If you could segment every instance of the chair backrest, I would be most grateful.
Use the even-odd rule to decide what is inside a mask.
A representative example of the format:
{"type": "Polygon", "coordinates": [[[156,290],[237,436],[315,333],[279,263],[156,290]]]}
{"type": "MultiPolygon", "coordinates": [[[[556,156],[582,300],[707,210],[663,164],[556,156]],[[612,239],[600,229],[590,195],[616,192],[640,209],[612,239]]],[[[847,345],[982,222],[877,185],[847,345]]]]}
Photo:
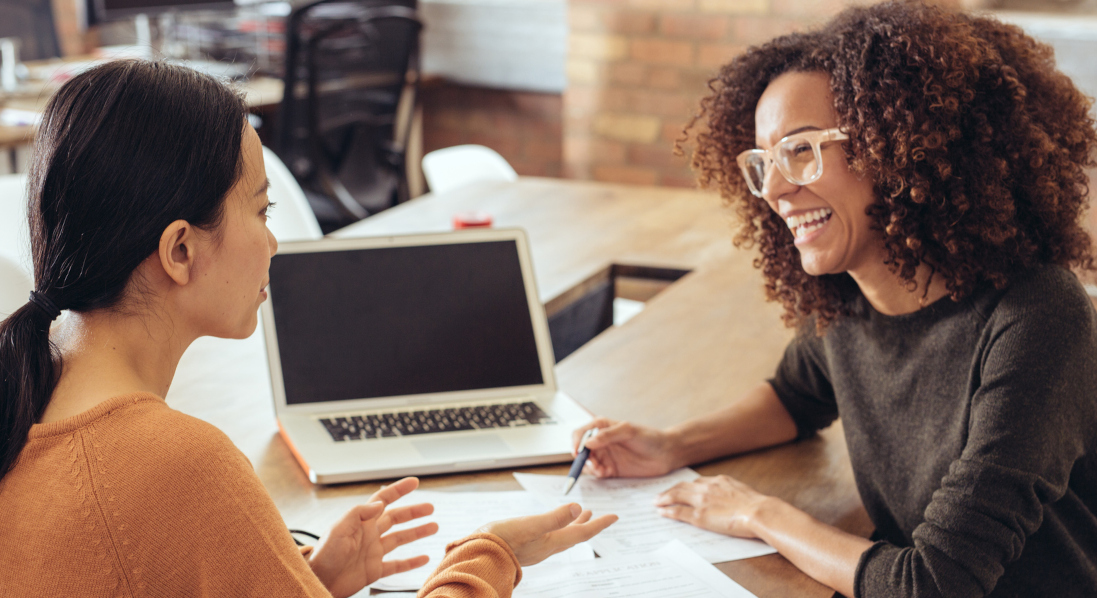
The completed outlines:
{"type": "Polygon", "coordinates": [[[422,170],[432,193],[444,193],[471,183],[483,181],[515,181],[519,176],[504,158],[492,149],[479,145],[462,145],[432,151],[423,157],[422,170]]]}
{"type": "MultiPolygon", "coordinates": [[[[273,148],[302,185],[311,191],[331,195],[330,184],[317,182],[322,175],[337,178],[355,199],[364,204],[355,187],[369,187],[381,180],[371,172],[402,168],[402,148],[409,132],[396,129],[398,109],[408,80],[418,80],[419,23],[412,2],[382,2],[378,0],[321,0],[296,7],[286,21],[285,88],[273,148]]],[[[395,182],[390,175],[384,179],[399,201],[404,188],[391,189],[395,182]]]]}
{"type": "Polygon", "coordinates": [[[12,174],[10,175],[0,175],[0,255],[20,267],[28,276],[32,276],[33,270],[31,265],[27,213],[27,201],[26,196],[27,178],[26,174],[12,174]]]}
{"type": "Polygon", "coordinates": [[[9,37],[19,38],[22,42],[19,52],[20,60],[36,60],[59,57],[61,53],[59,42],[54,22],[51,0],[0,0],[0,38],[9,37]]]}
{"type": "Polygon", "coordinates": [[[4,319],[13,312],[27,303],[29,295],[33,288],[33,281],[20,266],[5,257],[0,256],[0,320],[4,319]]]}
{"type": "Polygon", "coordinates": [[[263,148],[265,166],[270,185],[268,196],[271,201],[277,204],[270,214],[268,225],[278,242],[288,242],[320,239],[322,235],[320,227],[304,193],[294,177],[278,157],[270,148],[263,148]]]}

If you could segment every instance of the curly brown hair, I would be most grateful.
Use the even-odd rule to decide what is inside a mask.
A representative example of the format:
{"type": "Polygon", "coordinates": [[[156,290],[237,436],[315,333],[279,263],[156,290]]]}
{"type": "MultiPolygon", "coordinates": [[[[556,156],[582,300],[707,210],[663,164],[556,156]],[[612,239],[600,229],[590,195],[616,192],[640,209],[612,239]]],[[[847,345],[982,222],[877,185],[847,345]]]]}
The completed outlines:
{"type": "Polygon", "coordinates": [[[819,333],[846,310],[849,289],[856,288],[847,274],[812,277],[802,269],[791,231],[765,201],[750,194],[734,158],[743,151],[755,147],[754,110],[769,83],[782,73],[819,71],[829,75],[839,127],[851,137],[843,146],[852,171],[872,178],[877,201],[867,210],[874,227],[883,235],[888,264],[913,292],[917,266],[927,264],[933,276],[942,277],[951,298],[959,301],[984,281],[1003,289],[1020,272],[1042,262],[1095,270],[1091,241],[1080,222],[1088,200],[1086,167],[1093,166],[1097,135],[1088,99],[1054,66],[1053,49],[1026,36],[1019,28],[999,21],[910,2],[889,2],[868,7],[848,9],[818,30],[784,36],[746,51],[720,70],[679,145],[691,139],[697,144],[691,161],[703,188],[717,188],[743,221],[735,237],[736,246],[759,246],[761,256],[754,262],[763,272],[767,297],[784,304],[786,325],[795,326],[814,316],[819,333]]]}

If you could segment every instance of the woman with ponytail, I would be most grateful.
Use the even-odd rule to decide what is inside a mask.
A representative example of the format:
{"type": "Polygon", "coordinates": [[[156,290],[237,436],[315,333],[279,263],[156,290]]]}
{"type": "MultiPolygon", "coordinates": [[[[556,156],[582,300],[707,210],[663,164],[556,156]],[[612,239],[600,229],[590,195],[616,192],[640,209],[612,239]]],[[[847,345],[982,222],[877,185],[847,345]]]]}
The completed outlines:
{"type": "MultiPolygon", "coordinates": [[[[171,409],[163,400],[183,352],[198,337],[246,338],[254,331],[276,242],[266,226],[267,184],[260,143],[240,97],[212,78],[181,67],[146,61],[120,61],[99,66],[73,78],[50,100],[39,131],[29,179],[28,208],[35,286],[26,304],[0,323],[0,544],[0,596],[350,596],[382,576],[424,565],[427,557],[383,562],[391,549],[437,531],[434,523],[387,534],[390,527],[432,513],[430,504],[387,508],[419,484],[411,477],[386,487],[341,519],[315,550],[297,550],[271,499],[243,454],[217,428],[171,409]]],[[[480,533],[455,543],[422,594],[434,596],[509,595],[520,574],[518,569],[592,536],[612,522],[569,505],[544,515],[488,524],[480,533]]]]}

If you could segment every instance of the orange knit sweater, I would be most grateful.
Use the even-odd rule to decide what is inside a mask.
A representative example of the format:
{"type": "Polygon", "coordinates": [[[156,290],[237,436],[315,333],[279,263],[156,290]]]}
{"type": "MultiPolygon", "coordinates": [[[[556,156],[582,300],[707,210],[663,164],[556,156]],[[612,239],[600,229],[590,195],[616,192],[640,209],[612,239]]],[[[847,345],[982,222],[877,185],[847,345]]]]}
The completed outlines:
{"type": "MultiPolygon", "coordinates": [[[[0,596],[190,597],[195,596],[330,597],[295,546],[280,515],[245,456],[215,426],[173,410],[153,394],[136,394],[113,398],[82,414],[57,422],[35,425],[13,469],[0,482],[0,591],[0,596]]],[[[514,553],[497,537],[483,534],[454,543],[421,596],[473,598],[509,596],[520,575],[514,553]]]]}

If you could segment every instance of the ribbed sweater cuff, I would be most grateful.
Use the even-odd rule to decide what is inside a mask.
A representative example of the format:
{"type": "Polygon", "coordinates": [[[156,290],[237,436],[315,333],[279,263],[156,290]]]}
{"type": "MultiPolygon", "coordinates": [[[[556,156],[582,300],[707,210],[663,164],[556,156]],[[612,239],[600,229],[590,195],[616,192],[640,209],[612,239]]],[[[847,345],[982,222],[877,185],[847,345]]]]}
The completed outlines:
{"type": "Polygon", "coordinates": [[[494,543],[501,547],[505,553],[511,560],[516,570],[513,587],[516,587],[521,580],[522,576],[522,572],[521,565],[511,547],[501,538],[495,534],[487,533],[475,533],[453,542],[447,545],[446,550],[447,554],[454,549],[462,545],[478,540],[486,540],[494,543]]]}

